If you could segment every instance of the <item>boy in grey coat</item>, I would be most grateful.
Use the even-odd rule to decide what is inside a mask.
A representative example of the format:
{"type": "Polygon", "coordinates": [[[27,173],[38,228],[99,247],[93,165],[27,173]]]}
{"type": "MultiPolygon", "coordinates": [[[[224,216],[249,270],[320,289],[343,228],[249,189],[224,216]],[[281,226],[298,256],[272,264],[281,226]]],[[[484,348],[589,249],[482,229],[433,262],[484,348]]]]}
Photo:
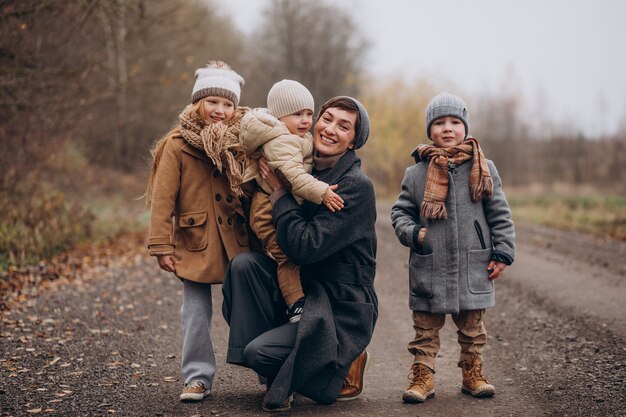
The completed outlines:
{"type": "Polygon", "coordinates": [[[466,104],[460,97],[444,92],[434,97],[427,107],[426,116],[427,135],[434,145],[419,145],[412,154],[417,163],[406,170],[400,195],[391,212],[392,224],[401,243],[410,248],[409,269],[410,292],[409,301],[416,333],[415,339],[408,344],[408,350],[415,358],[411,368],[411,385],[402,395],[405,402],[422,402],[434,395],[435,358],[439,349],[439,330],[443,327],[446,314],[451,314],[456,327],[461,351],[459,364],[463,375],[462,391],[476,397],[489,397],[495,394],[495,387],[488,383],[482,372],[482,351],[487,338],[483,320],[485,309],[495,305],[493,281],[513,262],[515,251],[515,232],[510,210],[502,188],[502,184],[493,162],[485,158],[477,140],[469,135],[469,118],[466,104]]]}

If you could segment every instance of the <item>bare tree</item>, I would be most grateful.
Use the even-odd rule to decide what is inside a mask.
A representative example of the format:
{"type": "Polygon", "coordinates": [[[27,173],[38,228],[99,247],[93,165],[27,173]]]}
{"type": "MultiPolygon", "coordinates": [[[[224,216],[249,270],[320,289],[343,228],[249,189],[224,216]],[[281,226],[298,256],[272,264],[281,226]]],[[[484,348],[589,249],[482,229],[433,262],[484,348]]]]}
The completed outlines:
{"type": "Polygon", "coordinates": [[[339,8],[327,4],[323,1],[293,0],[273,0],[264,13],[264,17],[260,27],[252,36],[248,45],[248,60],[245,70],[246,77],[249,81],[245,94],[247,103],[257,106],[264,106],[267,92],[273,83],[284,78],[296,79],[309,88],[318,104],[337,94],[358,95],[362,69],[362,61],[367,51],[368,45],[355,26],[350,15],[339,8]]]}

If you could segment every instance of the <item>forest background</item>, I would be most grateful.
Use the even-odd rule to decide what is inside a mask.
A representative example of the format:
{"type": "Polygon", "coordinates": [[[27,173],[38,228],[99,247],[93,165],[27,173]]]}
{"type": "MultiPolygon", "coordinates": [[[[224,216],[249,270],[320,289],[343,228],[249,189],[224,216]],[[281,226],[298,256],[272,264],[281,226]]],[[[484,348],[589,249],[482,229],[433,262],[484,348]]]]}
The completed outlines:
{"type": "MultiPolygon", "coordinates": [[[[36,263],[84,242],[107,242],[130,233],[143,233],[149,218],[142,198],[151,161],[149,150],[154,141],[167,132],[189,100],[195,69],[216,58],[226,61],[246,79],[241,105],[262,107],[271,84],[285,77],[298,80],[311,89],[318,106],[333,95],[354,95],[364,103],[372,119],[372,136],[360,153],[365,171],[374,181],[379,199],[395,199],[406,167],[412,163],[409,153],[418,143],[425,143],[424,111],[429,99],[443,87],[428,79],[376,78],[367,72],[364,59],[369,44],[346,12],[322,1],[273,0],[252,35],[239,32],[229,17],[215,11],[211,1],[183,0],[154,1],[138,0],[0,0],[0,271],[36,263]]],[[[590,137],[571,126],[546,125],[539,132],[525,119],[520,98],[514,90],[504,88],[497,94],[467,97],[471,109],[472,131],[499,169],[516,221],[527,221],[626,240],[626,119],[614,134],[590,137]]]]}

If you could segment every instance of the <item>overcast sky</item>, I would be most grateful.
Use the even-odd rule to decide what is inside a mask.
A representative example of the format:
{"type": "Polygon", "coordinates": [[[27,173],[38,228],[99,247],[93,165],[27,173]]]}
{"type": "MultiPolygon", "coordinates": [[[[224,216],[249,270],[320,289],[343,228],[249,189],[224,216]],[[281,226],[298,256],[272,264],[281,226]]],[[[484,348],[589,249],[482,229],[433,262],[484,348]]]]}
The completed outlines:
{"type": "MultiPolygon", "coordinates": [[[[327,0],[349,12],[371,46],[367,61],[367,70],[379,78],[401,75],[410,80],[417,77],[431,79],[446,89],[455,88],[471,102],[473,96],[495,94],[503,89],[520,90],[527,116],[539,113],[559,124],[570,124],[593,136],[613,133],[626,115],[626,0],[526,0],[522,1],[494,0],[327,0]]],[[[249,34],[259,23],[262,11],[271,0],[214,0],[225,14],[230,15],[241,30],[249,34]]]]}

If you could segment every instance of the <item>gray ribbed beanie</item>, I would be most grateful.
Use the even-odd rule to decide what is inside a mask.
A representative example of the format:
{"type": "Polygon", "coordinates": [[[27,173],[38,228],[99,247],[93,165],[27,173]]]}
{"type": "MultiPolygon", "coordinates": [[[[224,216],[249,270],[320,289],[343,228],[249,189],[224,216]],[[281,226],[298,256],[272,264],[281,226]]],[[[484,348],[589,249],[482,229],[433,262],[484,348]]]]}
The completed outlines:
{"type": "Polygon", "coordinates": [[[434,97],[429,103],[426,110],[426,125],[427,137],[430,138],[430,129],[433,122],[437,119],[442,117],[451,116],[458,118],[465,124],[465,137],[467,137],[469,133],[469,117],[467,105],[462,98],[447,92],[442,92],[434,97]]]}
{"type": "Polygon", "coordinates": [[[195,71],[196,80],[192,92],[192,104],[203,98],[209,96],[214,96],[223,97],[230,100],[237,106],[239,102],[241,93],[241,89],[245,83],[243,78],[226,64],[220,61],[216,61],[203,68],[200,68],[195,71]]]}
{"type": "Polygon", "coordinates": [[[267,106],[268,110],[274,117],[278,118],[298,112],[305,109],[314,111],[314,100],[312,95],[306,87],[300,83],[293,80],[283,79],[272,86],[268,93],[267,100],[267,106]]]}

